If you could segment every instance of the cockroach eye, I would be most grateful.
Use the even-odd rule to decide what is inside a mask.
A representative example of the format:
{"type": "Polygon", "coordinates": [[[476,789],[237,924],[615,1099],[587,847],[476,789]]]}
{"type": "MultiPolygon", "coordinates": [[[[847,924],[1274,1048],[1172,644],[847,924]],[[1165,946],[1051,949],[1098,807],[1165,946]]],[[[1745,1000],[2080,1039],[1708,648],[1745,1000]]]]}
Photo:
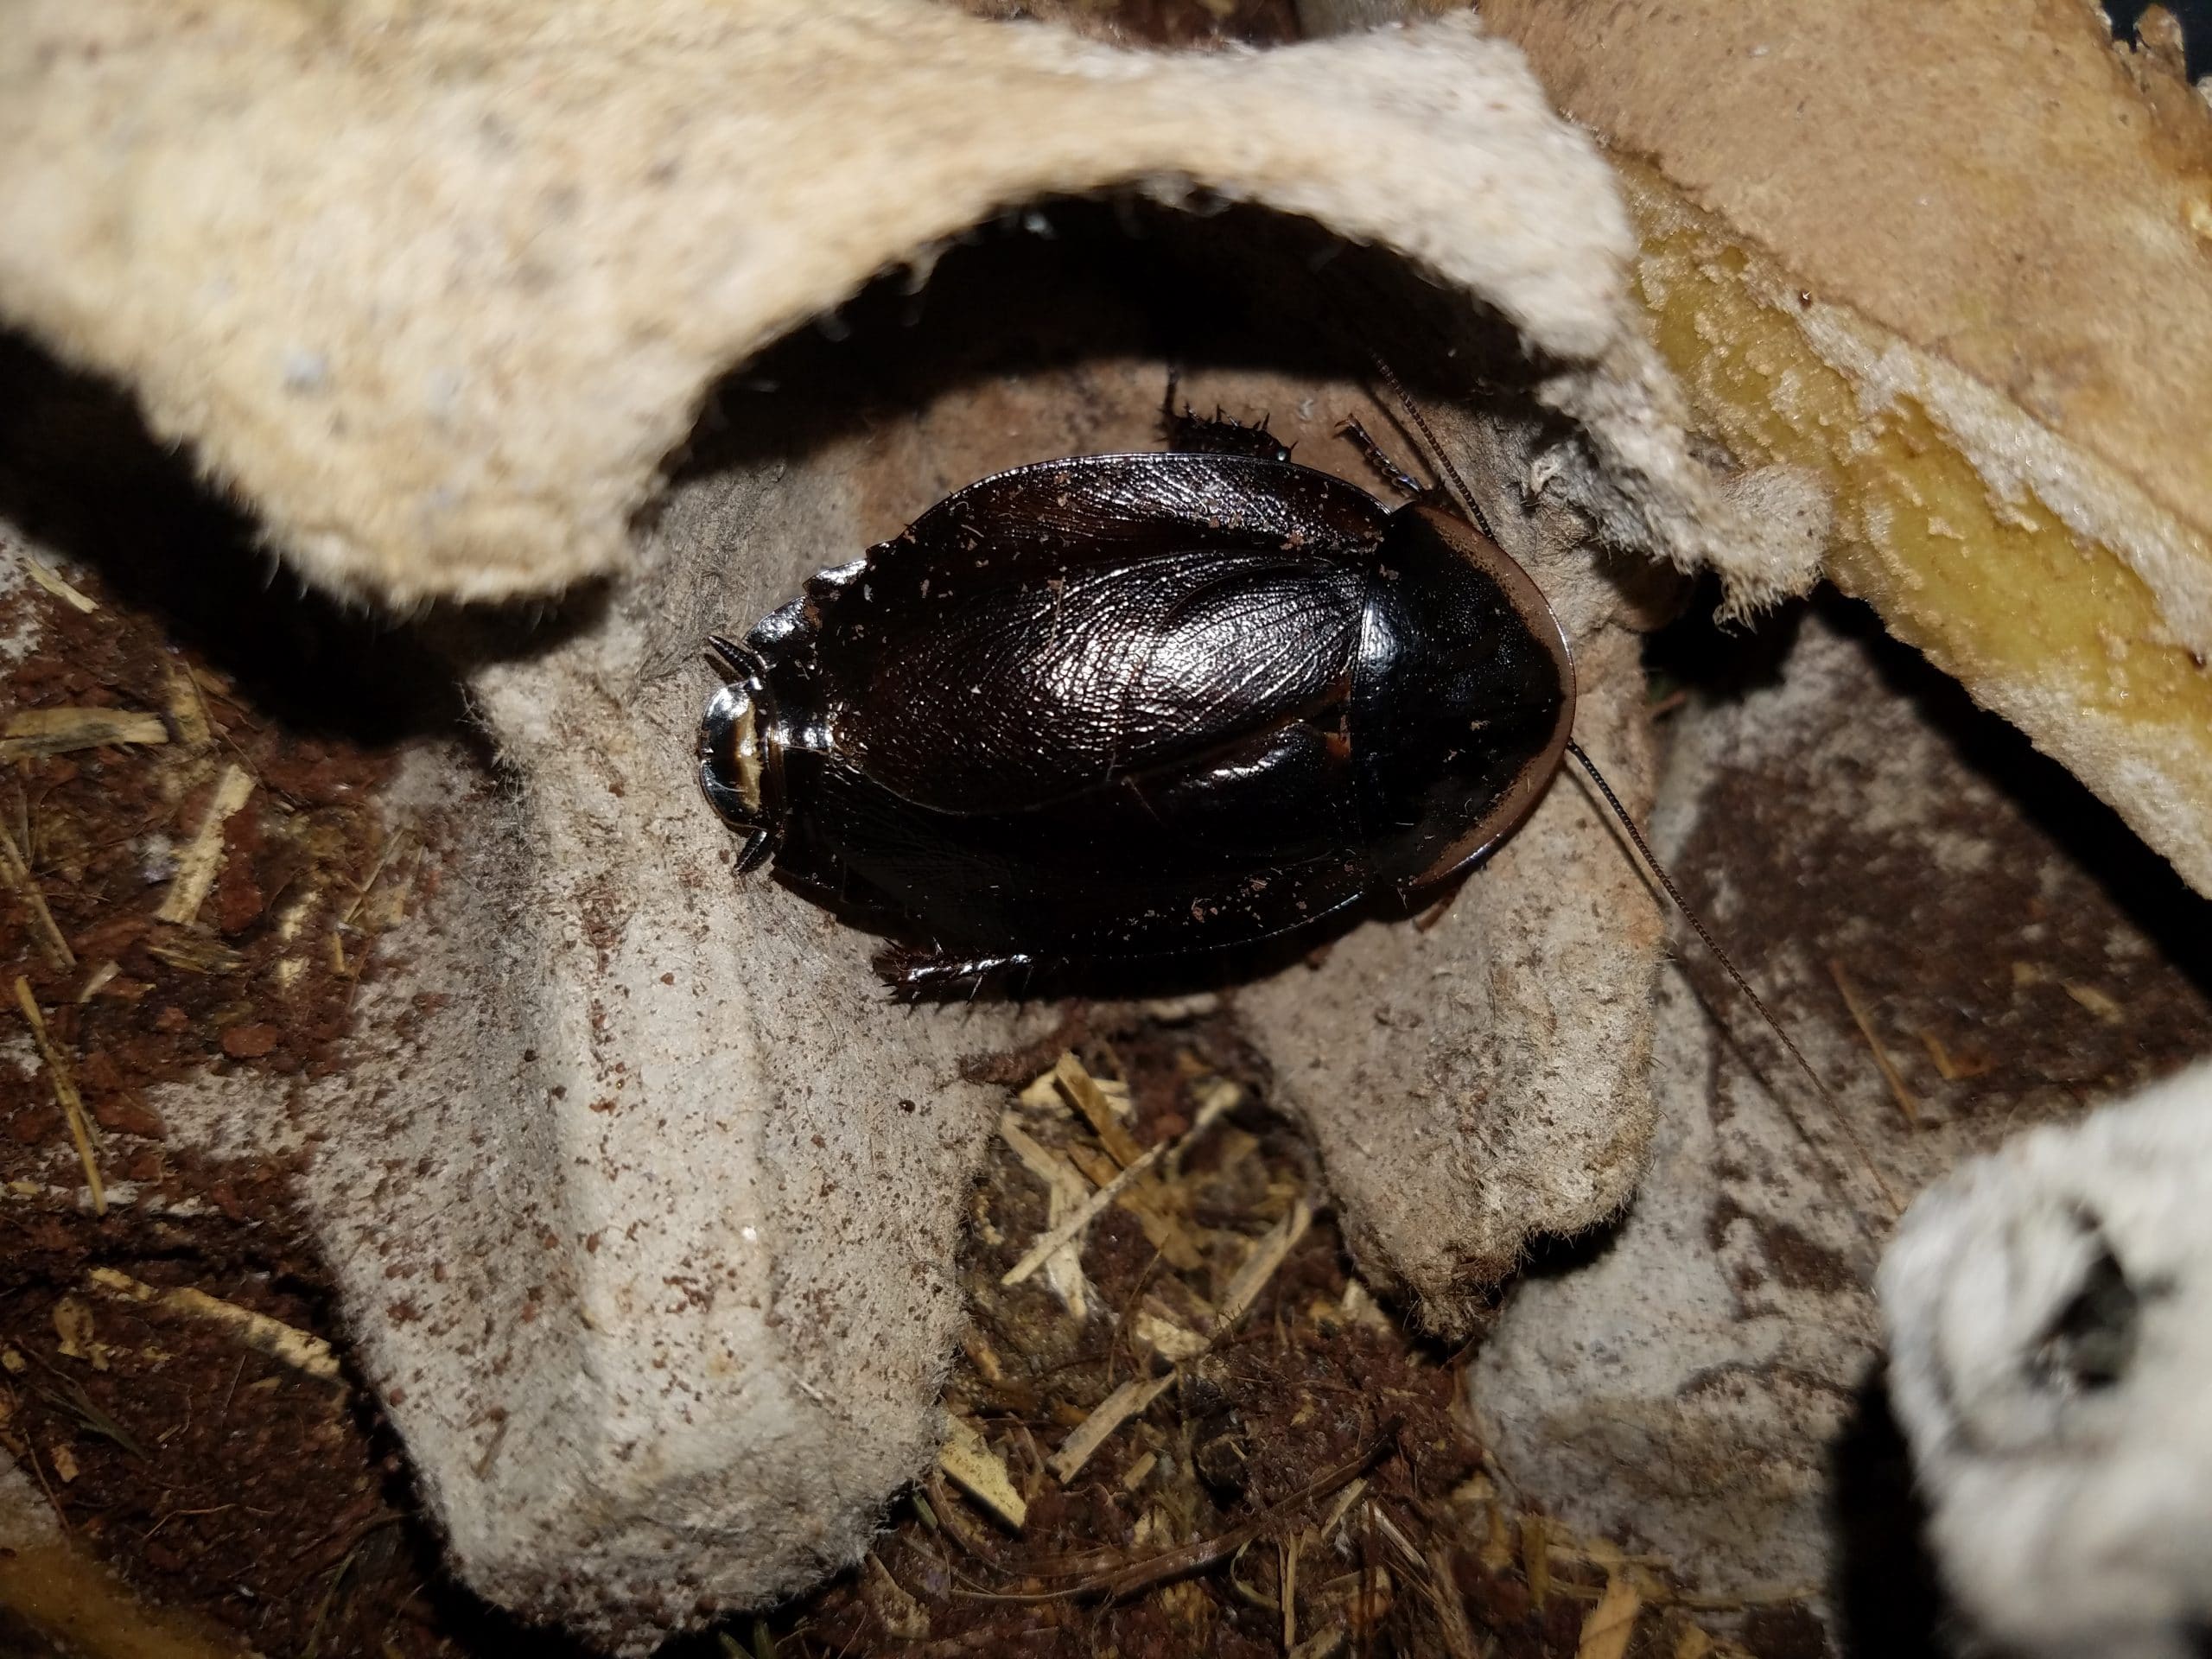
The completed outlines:
{"type": "Polygon", "coordinates": [[[769,738],[774,725],[774,707],[759,658],[744,647],[718,637],[709,642],[709,655],[730,678],[713,695],[702,722],[696,749],[702,789],[722,820],[744,839],[737,868],[747,871],[763,863],[780,842],[783,816],[779,752],[769,738]]]}

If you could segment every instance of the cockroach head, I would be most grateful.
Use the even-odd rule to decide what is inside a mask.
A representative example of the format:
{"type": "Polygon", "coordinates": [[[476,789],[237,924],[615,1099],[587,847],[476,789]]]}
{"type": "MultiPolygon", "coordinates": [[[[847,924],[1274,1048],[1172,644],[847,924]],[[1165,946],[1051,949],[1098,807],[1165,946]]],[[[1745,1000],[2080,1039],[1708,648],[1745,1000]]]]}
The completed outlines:
{"type": "Polygon", "coordinates": [[[725,683],[710,696],[701,724],[697,750],[702,791],[727,824],[744,839],[737,866],[741,873],[757,868],[776,850],[782,836],[784,812],[780,747],[775,739],[775,711],[766,682],[766,668],[760,657],[742,645],[715,635],[708,640],[708,657],[725,677],[725,683]]]}

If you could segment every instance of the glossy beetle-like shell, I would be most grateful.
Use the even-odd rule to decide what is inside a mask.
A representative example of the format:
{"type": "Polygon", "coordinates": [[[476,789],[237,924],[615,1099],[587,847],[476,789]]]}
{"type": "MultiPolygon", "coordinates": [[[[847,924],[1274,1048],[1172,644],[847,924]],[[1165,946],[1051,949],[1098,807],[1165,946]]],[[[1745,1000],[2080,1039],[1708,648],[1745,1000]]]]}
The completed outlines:
{"type": "Polygon", "coordinates": [[[701,741],[702,779],[721,809],[788,878],[951,959],[1084,961],[1180,957],[1267,939],[1376,902],[1403,905],[1463,868],[1518,824],[1556,770],[1572,728],[1575,685],[1568,647],[1540,592],[1516,563],[1453,513],[1422,503],[1392,511],[1353,485],[1282,460],[1168,453],[1081,457],[1026,467],[964,487],[861,559],[821,575],[748,633],[701,741]]]}

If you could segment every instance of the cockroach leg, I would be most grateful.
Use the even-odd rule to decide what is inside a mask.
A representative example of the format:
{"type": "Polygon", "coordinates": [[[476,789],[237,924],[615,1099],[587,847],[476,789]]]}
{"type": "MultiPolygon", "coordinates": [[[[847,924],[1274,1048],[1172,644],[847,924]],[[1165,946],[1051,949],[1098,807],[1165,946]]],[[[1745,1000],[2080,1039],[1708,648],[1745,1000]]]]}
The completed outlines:
{"type": "Polygon", "coordinates": [[[1372,470],[1408,499],[1417,499],[1428,493],[1430,490],[1402,467],[1389,452],[1370,434],[1357,417],[1347,417],[1338,428],[1338,435],[1351,441],[1358,448],[1372,470]]]}

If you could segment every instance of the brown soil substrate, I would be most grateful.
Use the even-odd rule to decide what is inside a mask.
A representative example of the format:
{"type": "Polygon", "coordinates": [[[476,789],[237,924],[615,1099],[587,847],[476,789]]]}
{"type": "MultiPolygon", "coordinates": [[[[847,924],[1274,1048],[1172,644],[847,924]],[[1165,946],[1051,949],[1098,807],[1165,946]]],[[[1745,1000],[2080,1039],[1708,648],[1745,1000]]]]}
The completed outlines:
{"type": "MultiPolygon", "coordinates": [[[[0,767],[0,819],[29,877],[0,894],[0,1442],[47,1498],[69,1545],[110,1564],[150,1603],[185,1608],[264,1653],[463,1652],[482,1615],[443,1585],[388,1434],[351,1382],[301,1370],[283,1343],[337,1333],[322,1272],[291,1208],[295,1091],[346,1063],[343,1039],[380,932],[435,887],[444,825],[388,823],[378,798],[405,736],[444,720],[447,702],[413,642],[276,582],[248,525],[146,436],[125,400],[0,337],[0,558],[37,557],[94,608],[21,578],[3,620],[29,651],[0,668],[0,723],[110,709],[156,717],[162,740],[10,758],[0,767]],[[232,773],[251,787],[222,825],[207,895],[187,919],[162,919],[210,804],[232,773]],[[166,1090],[219,1094],[238,1155],[217,1160],[181,1144],[162,1114],[166,1090]],[[88,1152],[109,1202],[98,1214],[65,1103],[69,1084],[83,1100],[88,1152]],[[35,1042],[22,996],[28,993],[58,1069],[35,1042]]],[[[33,1629],[0,1628],[9,1650],[43,1651],[33,1629]]]]}
{"type": "MultiPolygon", "coordinates": [[[[1671,1601],[1663,1572],[1562,1530],[1514,1502],[1459,1414],[1459,1355],[1422,1348],[1354,1287],[1325,1216],[1304,1233],[1243,1316],[1063,1486],[1044,1459],[1117,1385],[1161,1367],[1135,1332],[1142,1314],[1204,1330],[1208,1300],[1317,1180],[1303,1139],[1265,1109],[1261,1068],[1220,1019],[1067,1033],[1093,1074],[1129,1082],[1131,1145],[1143,1148],[1187,1132],[1203,1085],[1238,1082],[1242,1103],[1194,1141],[1172,1177],[1137,1187],[1147,1216],[1116,1206],[1092,1225],[1083,1255],[1090,1317],[1076,1319],[1039,1275],[1008,1290],[999,1279],[1048,1224],[1044,1189],[1004,1144],[977,1192],[966,1279],[977,1318],[948,1389],[948,1405],[976,1427],[1030,1506],[1018,1533],[937,1474],[898,1505],[871,1560],[803,1604],[734,1624],[726,1635],[753,1654],[976,1653],[1282,1653],[1285,1632],[1324,1651],[1570,1656],[1602,1609],[1630,1610],[1637,1653],[1677,1653],[1700,1615],[1671,1601]],[[1286,1626],[1279,1597],[1291,1550],[1294,1619],[1286,1626]]],[[[191,1609],[264,1652],[369,1655],[503,1652],[519,1635],[440,1580],[435,1548],[372,1404],[349,1387],[243,1342],[233,1326],[111,1288],[118,1269],[152,1293],[185,1286],[304,1333],[338,1334],[310,1254],[289,1233],[280,1182],[239,1188],[250,1221],[54,1218],[19,1232],[0,1303],[0,1362],[10,1444],[76,1540],[154,1603],[191,1609]]],[[[1107,1146],[1071,1112],[1025,1118],[1059,1154],[1106,1170],[1107,1146]]],[[[728,1652],[721,1631],[696,1650],[728,1652]]]]}
{"type": "Polygon", "coordinates": [[[59,1234],[32,1260],[13,1254],[0,1308],[0,1355],[10,1408],[5,1434],[19,1464],[36,1478],[73,1541],[107,1560],[153,1603],[191,1608],[261,1651],[421,1655],[448,1650],[435,1600],[423,1591],[438,1574],[420,1529],[409,1522],[397,1460],[372,1431],[348,1384],[315,1377],[241,1341],[233,1328],[168,1306],[100,1292],[87,1278],[92,1262],[155,1288],[187,1286],[300,1329],[328,1324],[312,1285],[270,1271],[268,1228],[245,1240],[227,1223],[209,1228],[126,1225],[59,1234]]]}
{"type": "MultiPolygon", "coordinates": [[[[39,949],[27,908],[18,901],[0,912],[0,960],[28,982],[54,1046],[74,1058],[74,1079],[105,1136],[105,1179],[150,1184],[175,1198],[199,1186],[175,1169],[149,1088],[210,1071],[312,1077],[329,1068],[373,934],[367,899],[372,880],[412,872],[421,849],[389,845],[375,794],[390,769],[388,756],[339,740],[302,737],[273,722],[202,658],[170,645],[149,620],[120,610],[93,578],[79,583],[101,608],[86,614],[43,592],[28,596],[42,635],[35,652],[0,677],[0,705],[9,711],[120,708],[163,715],[171,741],[19,759],[0,787],[0,805],[72,958],[39,949]],[[222,778],[235,766],[250,776],[253,792],[225,824],[215,886],[193,921],[173,925],[156,915],[222,778]]],[[[51,1091],[10,1090],[0,1100],[0,1176],[68,1182],[76,1162],[51,1091]]]]}
{"type": "MultiPolygon", "coordinates": [[[[1569,1533],[1518,1502],[1465,1421],[1459,1369],[1466,1356],[1417,1343],[1356,1285],[1332,1221],[1318,1217],[1234,1325],[1210,1325],[1227,1284],[1298,1204],[1322,1196],[1308,1146],[1264,1104],[1264,1068],[1222,1018],[1176,1026],[1147,1020],[1108,1033],[1074,1027],[1085,1070],[1128,1084],[1130,1151],[1184,1135],[1208,1090],[1224,1077],[1242,1086],[1240,1104],[1092,1225],[1082,1258],[1090,1317],[1078,1319],[1037,1274],[1009,1289],[1000,1280],[1050,1227],[1045,1185],[1003,1140],[976,1194],[966,1281],[976,1319],[947,1391],[948,1408],[976,1427],[1028,1505],[1018,1532],[938,1474],[897,1509],[868,1561],[806,1602],[736,1629],[752,1653],[1283,1654],[1575,1655],[1594,1630],[1626,1623],[1624,1654],[1725,1653],[1656,1565],[1569,1533]],[[1161,1324],[1211,1341],[1173,1366],[1175,1379],[1063,1483],[1049,1458],[1119,1386],[1167,1375],[1161,1324]]],[[[1110,1179],[1114,1154],[1079,1116],[1049,1105],[1018,1116],[1034,1141],[1110,1179]]],[[[1795,1626],[1786,1609],[1754,1610],[1754,1628],[1795,1626]]]]}

